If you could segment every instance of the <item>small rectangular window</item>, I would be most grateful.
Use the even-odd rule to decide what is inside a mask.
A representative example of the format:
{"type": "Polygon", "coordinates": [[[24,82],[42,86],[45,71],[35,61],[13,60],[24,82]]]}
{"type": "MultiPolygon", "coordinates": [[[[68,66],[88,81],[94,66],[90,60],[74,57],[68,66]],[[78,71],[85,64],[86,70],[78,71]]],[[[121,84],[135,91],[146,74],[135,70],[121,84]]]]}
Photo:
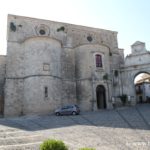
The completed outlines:
{"type": "Polygon", "coordinates": [[[46,99],[48,96],[48,87],[44,87],[44,93],[46,99]]]}
{"type": "Polygon", "coordinates": [[[96,54],[98,55],[95,55],[96,63],[96,67],[102,67],[102,56],[100,54],[96,54]]]}

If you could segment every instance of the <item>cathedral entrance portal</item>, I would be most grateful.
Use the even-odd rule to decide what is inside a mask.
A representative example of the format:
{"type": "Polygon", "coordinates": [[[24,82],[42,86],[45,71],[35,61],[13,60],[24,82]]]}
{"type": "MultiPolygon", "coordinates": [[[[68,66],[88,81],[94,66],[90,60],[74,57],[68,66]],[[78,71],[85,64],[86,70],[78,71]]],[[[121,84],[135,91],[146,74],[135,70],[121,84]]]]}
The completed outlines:
{"type": "Polygon", "coordinates": [[[96,89],[97,105],[97,108],[100,109],[105,109],[106,107],[106,94],[105,87],[102,85],[98,85],[96,89]]]}

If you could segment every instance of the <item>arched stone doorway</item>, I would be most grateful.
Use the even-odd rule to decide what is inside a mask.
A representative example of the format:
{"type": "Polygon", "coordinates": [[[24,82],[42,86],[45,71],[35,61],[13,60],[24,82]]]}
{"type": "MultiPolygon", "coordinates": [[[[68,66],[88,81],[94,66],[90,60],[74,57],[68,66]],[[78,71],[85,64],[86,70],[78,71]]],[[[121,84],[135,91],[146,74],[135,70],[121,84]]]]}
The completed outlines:
{"type": "Polygon", "coordinates": [[[106,109],[106,91],[104,86],[102,85],[98,85],[96,89],[96,93],[97,103],[97,108],[100,109],[106,109]]]}

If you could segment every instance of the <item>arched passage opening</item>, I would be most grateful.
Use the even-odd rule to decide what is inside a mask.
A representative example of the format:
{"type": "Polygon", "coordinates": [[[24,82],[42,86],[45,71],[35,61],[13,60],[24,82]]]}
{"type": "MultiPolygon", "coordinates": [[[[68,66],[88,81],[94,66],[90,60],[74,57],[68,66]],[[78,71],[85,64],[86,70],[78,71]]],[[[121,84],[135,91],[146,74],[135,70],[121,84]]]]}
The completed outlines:
{"type": "Polygon", "coordinates": [[[97,108],[100,109],[106,109],[106,91],[104,86],[102,85],[98,85],[96,89],[96,93],[97,103],[97,108]]]}
{"type": "Polygon", "coordinates": [[[150,102],[150,74],[146,72],[141,72],[137,74],[136,75],[134,78],[135,94],[137,103],[145,103],[150,102]]]}

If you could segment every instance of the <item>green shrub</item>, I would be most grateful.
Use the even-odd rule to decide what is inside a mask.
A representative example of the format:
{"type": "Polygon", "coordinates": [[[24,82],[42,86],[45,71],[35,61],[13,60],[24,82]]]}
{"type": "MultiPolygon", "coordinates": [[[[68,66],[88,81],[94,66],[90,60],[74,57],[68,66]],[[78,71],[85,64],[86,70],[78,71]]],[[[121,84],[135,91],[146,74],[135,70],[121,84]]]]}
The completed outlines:
{"type": "Polygon", "coordinates": [[[118,70],[115,70],[114,72],[114,76],[117,77],[118,77],[118,70]]]}
{"type": "Polygon", "coordinates": [[[65,28],[66,27],[62,26],[56,30],[58,31],[56,32],[63,31],[65,30],[65,28]]]}
{"type": "Polygon", "coordinates": [[[91,148],[81,148],[78,150],[95,150],[97,149],[91,148]]]}
{"type": "Polygon", "coordinates": [[[108,80],[108,74],[107,73],[103,76],[103,80],[108,80]]]}
{"type": "Polygon", "coordinates": [[[119,96],[121,100],[123,105],[125,105],[127,101],[127,96],[128,95],[124,94],[120,96],[119,96]]]}
{"type": "Polygon", "coordinates": [[[10,24],[10,29],[15,32],[16,31],[16,27],[14,23],[12,21],[10,24]]]}
{"type": "Polygon", "coordinates": [[[109,56],[112,56],[112,54],[113,53],[109,52],[109,56]]]}
{"type": "Polygon", "coordinates": [[[68,148],[61,140],[47,139],[49,140],[45,140],[40,146],[40,150],[68,150],[68,148]]]}

